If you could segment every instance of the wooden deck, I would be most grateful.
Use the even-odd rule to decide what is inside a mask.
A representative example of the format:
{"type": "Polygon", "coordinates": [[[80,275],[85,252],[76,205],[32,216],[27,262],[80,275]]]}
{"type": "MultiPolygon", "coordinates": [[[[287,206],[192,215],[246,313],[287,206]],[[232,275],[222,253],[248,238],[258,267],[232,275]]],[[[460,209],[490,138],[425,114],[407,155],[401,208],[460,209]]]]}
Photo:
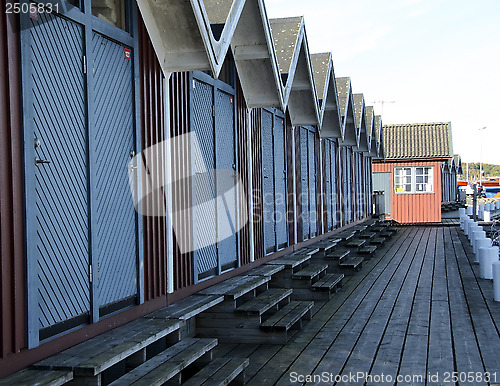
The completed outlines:
{"type": "Polygon", "coordinates": [[[479,279],[478,266],[473,264],[474,256],[460,228],[453,226],[434,227],[404,227],[353,276],[345,278],[343,288],[320,308],[311,320],[285,345],[221,344],[214,351],[214,357],[247,357],[251,360],[246,373],[249,385],[298,384],[308,380],[310,384],[349,384],[371,385],[390,384],[452,384],[453,376],[459,377],[459,384],[487,385],[485,373],[490,373],[490,384],[500,383],[500,303],[493,303],[492,282],[479,279]]]}

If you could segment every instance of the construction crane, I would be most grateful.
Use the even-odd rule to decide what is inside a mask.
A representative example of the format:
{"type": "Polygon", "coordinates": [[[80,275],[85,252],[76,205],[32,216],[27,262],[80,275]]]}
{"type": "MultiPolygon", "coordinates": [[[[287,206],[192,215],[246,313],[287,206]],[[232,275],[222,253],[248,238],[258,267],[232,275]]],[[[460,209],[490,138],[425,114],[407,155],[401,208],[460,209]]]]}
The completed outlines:
{"type": "Polygon", "coordinates": [[[396,101],[387,101],[382,100],[378,101],[375,101],[370,103],[377,104],[381,104],[381,117],[383,123],[383,118],[384,104],[389,103],[396,103],[396,101]]]}

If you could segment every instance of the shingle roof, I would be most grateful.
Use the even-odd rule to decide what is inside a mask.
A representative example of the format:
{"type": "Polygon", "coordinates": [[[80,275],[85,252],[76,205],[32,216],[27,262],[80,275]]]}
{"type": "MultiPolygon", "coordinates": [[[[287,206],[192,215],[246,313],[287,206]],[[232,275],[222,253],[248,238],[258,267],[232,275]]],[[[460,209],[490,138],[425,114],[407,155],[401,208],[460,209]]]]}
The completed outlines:
{"type": "Polygon", "coordinates": [[[384,145],[386,159],[401,159],[424,158],[449,158],[453,156],[451,125],[450,123],[422,123],[420,124],[401,124],[383,125],[384,145]]]}

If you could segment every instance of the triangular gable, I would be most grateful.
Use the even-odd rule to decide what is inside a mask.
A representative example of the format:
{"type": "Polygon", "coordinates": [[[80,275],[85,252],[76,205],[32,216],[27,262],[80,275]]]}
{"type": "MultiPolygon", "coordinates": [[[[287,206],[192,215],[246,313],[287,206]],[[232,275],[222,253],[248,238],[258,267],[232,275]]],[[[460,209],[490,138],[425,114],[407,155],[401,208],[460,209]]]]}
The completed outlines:
{"type": "Polygon", "coordinates": [[[365,105],[364,94],[353,94],[353,98],[355,114],[355,121],[356,129],[359,133],[359,139],[358,148],[353,150],[359,152],[369,152],[369,142],[368,131],[366,126],[365,105]]]}
{"type": "MultiPolygon", "coordinates": [[[[242,11],[231,41],[231,48],[240,80],[244,96],[248,107],[275,107],[284,109],[283,90],[270,26],[263,0],[247,0],[242,11]]],[[[233,0],[224,0],[231,4],[233,0]]]]}
{"type": "Polygon", "coordinates": [[[348,77],[344,77],[342,78],[336,78],[337,93],[338,93],[339,108],[342,121],[343,131],[343,137],[339,141],[339,146],[358,146],[359,140],[359,133],[356,129],[354,114],[354,110],[352,92],[350,78],[348,77]]]}
{"type": "Polygon", "coordinates": [[[376,142],[376,154],[373,155],[373,159],[378,160],[385,160],[384,139],[382,127],[382,120],[380,115],[375,115],[374,124],[374,135],[376,142]]]}
{"type": "Polygon", "coordinates": [[[372,147],[374,144],[373,138],[375,137],[374,134],[373,127],[374,129],[374,121],[375,117],[374,112],[374,107],[372,106],[365,106],[365,120],[367,133],[368,151],[368,155],[372,154],[374,148],[372,147]]]}
{"type": "Polygon", "coordinates": [[[319,105],[321,127],[320,132],[321,138],[342,138],[343,134],[342,122],[338,106],[339,106],[332,57],[331,53],[311,54],[311,60],[319,105]]]}
{"type": "Polygon", "coordinates": [[[457,174],[463,174],[462,161],[460,155],[456,154],[455,153],[454,158],[457,170],[457,174]]]}
{"type": "Polygon", "coordinates": [[[313,78],[308,46],[304,23],[302,16],[289,18],[271,19],[270,24],[283,86],[283,95],[284,105],[287,106],[292,125],[296,126],[319,125],[319,111],[316,90],[313,78]]]}
{"type": "Polygon", "coordinates": [[[450,161],[443,161],[441,164],[441,169],[442,173],[449,173],[450,171],[450,161]]]}
{"type": "Polygon", "coordinates": [[[218,76],[224,61],[234,31],[244,6],[245,0],[235,0],[222,4],[217,0],[193,0],[189,1],[169,0],[136,0],[163,72],[167,75],[173,72],[211,69],[214,76],[218,76]]]}

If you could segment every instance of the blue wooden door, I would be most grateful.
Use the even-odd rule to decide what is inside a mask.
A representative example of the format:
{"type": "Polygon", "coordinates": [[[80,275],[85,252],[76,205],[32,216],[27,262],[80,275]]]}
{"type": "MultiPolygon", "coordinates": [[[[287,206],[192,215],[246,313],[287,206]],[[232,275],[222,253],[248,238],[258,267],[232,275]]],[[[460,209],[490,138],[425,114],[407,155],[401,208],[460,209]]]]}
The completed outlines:
{"type": "Polygon", "coordinates": [[[133,52],[128,56],[124,54],[127,48],[98,34],[93,33],[93,75],[94,91],[93,95],[94,125],[92,136],[94,141],[95,177],[95,247],[98,252],[97,261],[97,286],[99,307],[114,303],[113,307],[101,310],[101,315],[115,310],[121,307],[115,302],[122,301],[122,307],[133,304],[137,290],[136,216],[128,182],[128,163],[135,153],[134,134],[134,104],[133,71],[131,59],[133,52]]]}
{"type": "Polygon", "coordinates": [[[35,178],[35,206],[28,202],[28,211],[34,210],[34,217],[29,218],[28,229],[33,229],[28,247],[34,263],[29,262],[29,275],[33,289],[29,291],[32,298],[37,298],[30,303],[38,308],[28,316],[39,320],[30,320],[30,326],[36,333],[40,330],[40,340],[60,331],[51,331],[51,327],[65,322],[68,329],[88,320],[90,307],[89,258],[89,217],[87,173],[87,140],[85,78],[81,65],[84,51],[83,40],[83,29],[80,25],[48,13],[40,13],[37,20],[30,19],[31,56],[29,66],[32,79],[31,88],[27,90],[32,116],[26,129],[27,147],[35,148],[35,159],[26,158],[27,173],[32,170],[35,178]]]}
{"type": "Polygon", "coordinates": [[[326,208],[327,219],[326,228],[327,231],[331,231],[333,228],[333,223],[332,200],[332,171],[331,148],[331,141],[327,139],[328,140],[324,140],[325,167],[325,182],[326,208]]]}
{"type": "Polygon", "coordinates": [[[314,129],[310,128],[313,130],[308,131],[308,169],[309,187],[309,207],[310,229],[310,237],[317,235],[318,231],[318,226],[317,219],[318,221],[317,204],[317,183],[316,160],[315,135],[314,129]]]}

